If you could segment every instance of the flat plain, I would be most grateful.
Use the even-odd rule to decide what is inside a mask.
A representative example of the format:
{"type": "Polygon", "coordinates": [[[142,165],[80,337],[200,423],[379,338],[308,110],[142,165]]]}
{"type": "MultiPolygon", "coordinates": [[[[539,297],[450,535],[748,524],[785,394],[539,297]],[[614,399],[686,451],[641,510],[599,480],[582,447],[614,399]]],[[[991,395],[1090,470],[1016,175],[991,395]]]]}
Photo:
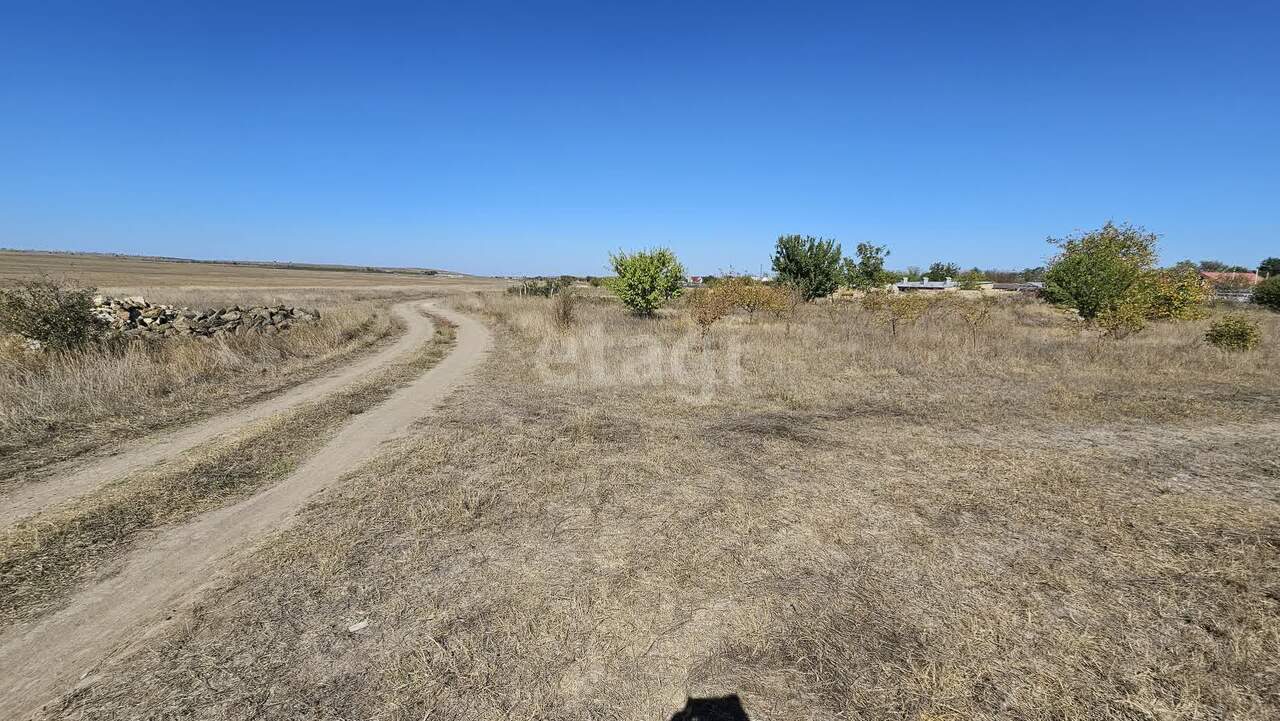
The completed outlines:
{"type": "MultiPolygon", "coordinates": [[[[583,298],[565,324],[550,299],[514,297],[495,284],[442,289],[439,302],[488,329],[493,344],[440,406],[310,500],[293,519],[224,560],[214,582],[167,608],[150,630],[83,669],[37,714],[43,718],[666,719],[693,697],[738,696],[752,719],[1272,719],[1280,714],[1280,419],[1280,316],[1256,311],[1264,346],[1245,354],[1224,354],[1201,340],[1209,320],[1159,324],[1123,340],[1102,339],[1037,300],[1006,298],[976,335],[941,310],[894,334],[856,303],[809,304],[790,315],[731,315],[702,335],[679,302],[653,319],[633,318],[608,298],[583,298]]],[[[160,525],[178,530],[220,507],[220,496],[160,525]]],[[[279,481],[268,473],[225,498],[227,504],[279,481]]],[[[18,628],[58,612],[55,603],[16,622],[18,628]]],[[[148,549],[142,536],[106,559],[148,549]]],[[[111,567],[108,559],[78,577],[81,585],[111,567]]]]}

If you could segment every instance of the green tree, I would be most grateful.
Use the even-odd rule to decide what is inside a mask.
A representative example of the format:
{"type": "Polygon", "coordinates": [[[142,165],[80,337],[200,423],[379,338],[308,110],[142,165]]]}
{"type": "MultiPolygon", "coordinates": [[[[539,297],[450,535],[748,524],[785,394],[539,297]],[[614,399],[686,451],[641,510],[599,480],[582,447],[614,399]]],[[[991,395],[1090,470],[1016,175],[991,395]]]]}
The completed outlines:
{"type": "Polygon", "coordinates": [[[846,257],[843,262],[845,282],[849,287],[863,290],[867,290],[885,284],[886,280],[885,261],[889,254],[887,247],[874,245],[869,243],[859,243],[856,247],[857,261],[846,257]]]}
{"type": "Polygon", "coordinates": [[[1253,288],[1252,299],[1253,303],[1257,304],[1275,311],[1280,311],[1280,274],[1266,278],[1253,288]]]}
{"type": "Polygon", "coordinates": [[[1250,272],[1248,269],[1238,265],[1232,265],[1216,260],[1202,260],[1199,264],[1199,270],[1207,272],[1250,272]]]}
{"type": "Polygon", "coordinates": [[[961,273],[956,279],[959,283],[962,290],[978,290],[979,284],[987,281],[986,274],[980,269],[975,267],[970,270],[961,273]]]}
{"type": "Polygon", "coordinates": [[[1272,277],[1280,275],[1280,258],[1276,257],[1268,257],[1259,263],[1258,272],[1265,277],[1272,277]]]}
{"type": "Polygon", "coordinates": [[[1053,258],[1045,276],[1046,292],[1054,302],[1075,307],[1083,318],[1091,320],[1105,314],[1113,318],[1123,318],[1127,324],[1136,315],[1145,315],[1145,308],[1135,314],[1134,303],[1141,303],[1140,295],[1135,290],[1143,276],[1153,269],[1156,258],[1156,234],[1126,224],[1116,225],[1108,221],[1101,229],[1060,239],[1049,238],[1049,242],[1059,248],[1059,253],[1053,258]]]}
{"type": "Polygon", "coordinates": [[[953,263],[936,262],[931,264],[925,275],[932,281],[942,281],[948,278],[954,279],[959,277],[961,270],[959,266],[953,263]]]}
{"type": "Polygon", "coordinates": [[[825,239],[796,235],[783,235],[778,238],[772,265],[778,280],[797,289],[805,301],[830,295],[839,287],[842,255],[840,245],[833,239],[825,239]]]}
{"type": "Polygon", "coordinates": [[[629,253],[620,252],[609,255],[614,277],[607,279],[607,286],[620,300],[627,307],[640,316],[652,316],[657,308],[669,300],[679,296],[685,277],[685,270],[672,251],[666,248],[657,248],[652,250],[629,253]]]}

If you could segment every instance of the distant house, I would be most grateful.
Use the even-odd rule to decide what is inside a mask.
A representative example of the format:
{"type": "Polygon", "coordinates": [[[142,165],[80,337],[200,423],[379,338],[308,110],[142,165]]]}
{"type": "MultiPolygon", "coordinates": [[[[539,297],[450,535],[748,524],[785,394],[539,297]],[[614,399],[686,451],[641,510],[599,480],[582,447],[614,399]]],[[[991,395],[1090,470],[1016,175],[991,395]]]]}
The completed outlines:
{"type": "Polygon", "coordinates": [[[1252,287],[1261,282],[1261,277],[1255,272],[1218,272],[1200,271],[1200,275],[1204,282],[1210,286],[1215,299],[1239,302],[1246,302],[1252,298],[1252,287]]]}
{"type": "Polygon", "coordinates": [[[703,284],[703,276],[693,275],[688,277],[688,282],[693,285],[699,285],[703,284]]]}
{"type": "Polygon", "coordinates": [[[1200,271],[1199,275],[1209,284],[1215,287],[1249,288],[1261,282],[1261,277],[1255,272],[1218,272],[1200,271]]]}
{"type": "Polygon", "coordinates": [[[910,281],[907,277],[903,277],[901,281],[894,285],[899,292],[943,292],[959,290],[959,284],[954,282],[949,276],[942,281],[931,281],[927,277],[919,281],[910,281]]]}

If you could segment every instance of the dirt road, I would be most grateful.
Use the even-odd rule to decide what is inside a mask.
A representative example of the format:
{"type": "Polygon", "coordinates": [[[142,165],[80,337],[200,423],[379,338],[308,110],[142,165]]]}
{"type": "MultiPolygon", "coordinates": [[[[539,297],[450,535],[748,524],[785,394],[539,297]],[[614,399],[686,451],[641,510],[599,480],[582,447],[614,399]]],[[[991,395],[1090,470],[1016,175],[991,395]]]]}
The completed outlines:
{"type": "Polygon", "coordinates": [[[430,413],[443,398],[465,381],[492,343],[488,330],[479,321],[430,305],[432,311],[459,325],[455,348],[439,364],[374,409],[353,418],[328,444],[285,480],[249,499],[204,515],[187,524],[160,531],[152,542],[128,555],[119,573],[79,591],[65,608],[30,625],[11,629],[0,636],[0,719],[23,718],[92,675],[93,670],[105,657],[127,651],[130,642],[162,627],[173,611],[198,597],[202,588],[217,582],[217,571],[230,554],[247,548],[266,533],[287,523],[294,512],[316,493],[377,455],[380,444],[404,435],[416,420],[430,413]]]}
{"type": "Polygon", "coordinates": [[[405,324],[406,330],[394,343],[337,372],[300,385],[264,401],[170,432],[146,438],[117,454],[88,461],[78,459],[57,465],[42,473],[41,480],[22,483],[6,497],[0,497],[0,527],[56,504],[91,491],[102,484],[170,458],[219,436],[303,403],[324,396],[364,377],[427,341],[432,336],[432,325],[421,315],[412,309],[422,301],[399,303],[391,311],[405,324]]]}

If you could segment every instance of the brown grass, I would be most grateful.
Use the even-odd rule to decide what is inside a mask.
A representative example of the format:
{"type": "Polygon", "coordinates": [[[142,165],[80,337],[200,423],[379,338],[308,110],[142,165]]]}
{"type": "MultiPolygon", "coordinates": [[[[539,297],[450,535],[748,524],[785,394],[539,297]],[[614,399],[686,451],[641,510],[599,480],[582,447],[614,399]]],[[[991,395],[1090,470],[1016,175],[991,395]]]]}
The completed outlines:
{"type": "Polygon", "coordinates": [[[392,394],[399,385],[421,374],[445,356],[454,340],[454,329],[446,320],[435,318],[435,337],[409,358],[332,395],[246,427],[231,437],[193,451],[164,466],[115,481],[109,486],[12,526],[0,540],[0,627],[47,612],[77,584],[132,545],[140,533],[186,519],[249,494],[283,478],[335,434],[350,417],[370,409],[392,394]]]}
{"type": "MultiPolygon", "coordinates": [[[[324,317],[318,323],[300,324],[277,336],[255,335],[217,339],[171,339],[153,345],[130,343],[121,348],[96,349],[65,355],[32,354],[20,351],[0,353],[0,486],[11,483],[43,467],[90,450],[115,446],[144,434],[195,420],[269,395],[313,377],[399,332],[385,301],[351,302],[332,292],[321,305],[324,317]]],[[[219,298],[206,298],[192,307],[226,305],[219,298]]],[[[243,306],[255,301],[241,300],[243,306]]]]}
{"type": "Polygon", "coordinates": [[[969,330],[939,316],[890,333],[851,305],[803,308],[795,322],[730,318],[715,326],[705,350],[683,313],[638,321],[608,302],[583,302],[566,331],[553,325],[547,301],[489,296],[460,301],[499,325],[499,343],[481,379],[401,446],[310,507],[301,523],[271,540],[184,623],[103,670],[102,678],[49,711],[52,718],[662,719],[683,705],[684,697],[739,693],[753,719],[1242,719],[1280,716],[1280,468],[1273,439],[1280,436],[1280,315],[1260,315],[1266,340],[1257,352],[1231,356],[1203,345],[1204,322],[1162,325],[1123,341],[1098,341],[1039,304],[1000,306],[973,349],[969,330]]]}
{"type": "Polygon", "coordinates": [[[498,281],[482,278],[450,278],[409,273],[376,273],[339,269],[313,270],[224,263],[192,263],[124,256],[114,256],[78,253],[49,253],[0,250],[0,285],[7,278],[25,278],[41,274],[74,278],[83,283],[103,288],[114,287],[136,288],[142,285],[156,287],[194,287],[202,289],[255,287],[288,290],[361,288],[379,292],[394,290],[418,292],[437,292],[499,285],[498,281]]]}

